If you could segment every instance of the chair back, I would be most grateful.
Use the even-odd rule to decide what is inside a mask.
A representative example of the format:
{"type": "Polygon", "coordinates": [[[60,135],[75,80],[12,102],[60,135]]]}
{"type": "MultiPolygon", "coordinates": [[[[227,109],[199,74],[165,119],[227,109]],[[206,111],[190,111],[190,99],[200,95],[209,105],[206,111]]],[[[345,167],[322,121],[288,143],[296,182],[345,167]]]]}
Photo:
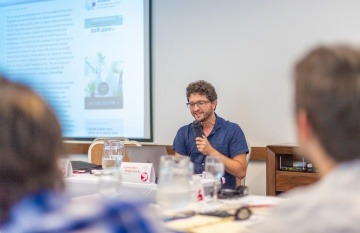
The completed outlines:
{"type": "MultiPolygon", "coordinates": [[[[104,140],[96,139],[90,144],[88,151],[88,162],[98,165],[102,165],[102,154],[103,150],[104,140]]],[[[131,140],[125,140],[127,141],[122,141],[124,144],[125,148],[128,146],[141,146],[141,144],[139,142],[131,140]]],[[[123,160],[124,162],[128,162],[129,160],[126,154],[126,150],[124,150],[124,156],[123,160]]]]}

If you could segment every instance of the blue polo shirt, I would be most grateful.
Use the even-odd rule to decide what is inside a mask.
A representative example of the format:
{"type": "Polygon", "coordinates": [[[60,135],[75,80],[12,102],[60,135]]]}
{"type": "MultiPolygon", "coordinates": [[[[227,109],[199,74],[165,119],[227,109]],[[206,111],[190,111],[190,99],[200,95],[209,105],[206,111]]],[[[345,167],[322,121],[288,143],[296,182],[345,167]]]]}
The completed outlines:
{"type": "MultiPolygon", "coordinates": [[[[216,121],[214,127],[211,132],[207,138],[213,148],[220,152],[222,154],[230,158],[232,158],[238,155],[243,153],[247,154],[249,152],[246,141],[245,136],[241,128],[236,124],[223,119],[215,114],[216,116],[216,121]]],[[[205,160],[206,156],[199,152],[196,146],[195,140],[196,136],[194,128],[192,123],[180,128],[177,133],[174,140],[173,145],[173,150],[179,154],[184,155],[190,156],[191,160],[194,164],[194,174],[201,174],[205,169],[205,160]]],[[[222,187],[225,188],[235,189],[236,185],[236,178],[232,175],[225,171],[224,175],[226,182],[222,187]]]]}

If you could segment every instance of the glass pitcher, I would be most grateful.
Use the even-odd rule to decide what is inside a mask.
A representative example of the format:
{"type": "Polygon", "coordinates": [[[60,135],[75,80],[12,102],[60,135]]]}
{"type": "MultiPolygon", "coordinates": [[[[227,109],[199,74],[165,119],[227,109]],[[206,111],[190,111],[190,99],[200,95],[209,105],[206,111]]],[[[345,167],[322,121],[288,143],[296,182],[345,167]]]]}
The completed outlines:
{"type": "Polygon", "coordinates": [[[191,189],[190,182],[193,173],[190,158],[185,156],[181,156],[162,155],[160,161],[160,168],[158,182],[157,199],[157,203],[163,210],[180,208],[185,207],[191,202],[191,189]]]}

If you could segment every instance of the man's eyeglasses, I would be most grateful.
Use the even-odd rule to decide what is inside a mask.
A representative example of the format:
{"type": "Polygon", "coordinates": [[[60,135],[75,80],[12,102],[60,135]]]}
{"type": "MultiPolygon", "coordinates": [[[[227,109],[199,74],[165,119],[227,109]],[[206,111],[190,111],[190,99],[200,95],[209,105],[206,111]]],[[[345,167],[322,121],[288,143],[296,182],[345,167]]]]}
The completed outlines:
{"type": "Polygon", "coordinates": [[[186,106],[189,108],[194,108],[196,104],[199,108],[205,107],[204,106],[208,103],[212,101],[197,101],[199,102],[192,103],[190,102],[186,103],[186,106]]]}

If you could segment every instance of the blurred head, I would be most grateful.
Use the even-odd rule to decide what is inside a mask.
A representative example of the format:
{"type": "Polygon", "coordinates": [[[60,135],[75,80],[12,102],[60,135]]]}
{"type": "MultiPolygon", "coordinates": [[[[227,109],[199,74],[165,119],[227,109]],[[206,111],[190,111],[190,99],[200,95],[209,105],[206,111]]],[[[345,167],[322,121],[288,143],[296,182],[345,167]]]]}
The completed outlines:
{"type": "Polygon", "coordinates": [[[217,95],[214,87],[209,83],[205,81],[201,80],[189,84],[186,90],[186,93],[188,102],[188,106],[190,109],[190,111],[194,118],[199,121],[202,122],[206,121],[214,112],[216,108],[217,104],[217,95]]]}
{"type": "Polygon", "coordinates": [[[63,146],[61,128],[53,112],[40,97],[27,87],[9,81],[0,77],[0,162],[0,222],[6,219],[8,209],[15,203],[23,197],[41,190],[52,189],[62,186],[61,178],[57,164],[57,158],[63,155],[63,146]]]}
{"type": "Polygon", "coordinates": [[[313,50],[300,60],[295,67],[295,100],[299,142],[302,147],[308,147],[312,141],[316,140],[323,150],[326,156],[337,162],[340,162],[360,158],[360,53],[358,49],[344,46],[337,46],[335,47],[319,47],[313,50]]]}

